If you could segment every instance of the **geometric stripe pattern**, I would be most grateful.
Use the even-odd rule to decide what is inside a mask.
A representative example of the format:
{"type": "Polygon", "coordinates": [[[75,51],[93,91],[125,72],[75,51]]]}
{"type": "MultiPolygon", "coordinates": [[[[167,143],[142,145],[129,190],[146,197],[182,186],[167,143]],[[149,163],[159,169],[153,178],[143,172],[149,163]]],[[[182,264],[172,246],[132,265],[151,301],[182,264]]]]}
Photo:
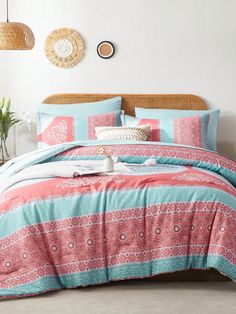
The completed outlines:
{"type": "Polygon", "coordinates": [[[201,116],[192,116],[194,117],[184,118],[179,118],[173,119],[174,141],[174,143],[179,144],[190,146],[199,147],[205,147],[203,146],[202,135],[202,120],[201,116]]]}
{"type": "MultiPolygon", "coordinates": [[[[103,283],[112,280],[146,277],[182,269],[213,267],[236,281],[236,190],[230,182],[225,179],[225,171],[236,171],[236,163],[215,153],[192,148],[134,144],[132,145],[107,145],[113,154],[128,158],[132,164],[143,156],[162,157],[169,165],[150,168],[147,174],[144,166],[130,166],[133,173],[110,176],[101,175],[77,178],[55,178],[36,182],[32,177],[32,184],[13,187],[0,195],[0,298],[13,298],[42,293],[49,290],[103,283]],[[185,165],[187,160],[196,161],[199,155],[198,166],[185,165]],[[205,170],[207,162],[211,169],[205,170]],[[214,161],[218,167],[214,169],[214,161]],[[224,176],[220,176],[220,168],[224,176]],[[169,158],[173,153],[175,158],[169,158]]],[[[56,156],[65,159],[75,158],[96,157],[97,146],[75,147],[56,156]]]]}
{"type": "Polygon", "coordinates": [[[107,126],[114,127],[118,126],[117,123],[117,114],[120,114],[120,111],[116,112],[107,113],[102,115],[89,116],[88,119],[88,139],[93,140],[97,138],[96,135],[95,128],[98,127],[103,127],[107,126]]]}
{"type": "Polygon", "coordinates": [[[122,115],[122,122],[123,126],[140,126],[149,124],[151,128],[151,133],[149,137],[149,141],[156,141],[172,143],[196,147],[204,148],[208,148],[207,135],[208,120],[203,123],[203,116],[197,115],[190,117],[185,117],[163,120],[156,119],[138,118],[126,115],[122,115]]]}

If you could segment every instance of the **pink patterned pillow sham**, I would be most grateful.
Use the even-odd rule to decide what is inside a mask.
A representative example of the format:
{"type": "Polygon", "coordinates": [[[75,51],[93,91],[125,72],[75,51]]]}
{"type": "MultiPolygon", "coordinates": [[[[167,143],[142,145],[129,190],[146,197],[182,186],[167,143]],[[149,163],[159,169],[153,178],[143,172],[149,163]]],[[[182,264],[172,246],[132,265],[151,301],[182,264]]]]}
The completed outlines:
{"type": "Polygon", "coordinates": [[[121,111],[115,111],[117,112],[113,112],[100,115],[89,116],[88,119],[88,139],[92,140],[97,139],[96,134],[95,128],[98,127],[102,127],[106,126],[113,127],[119,126],[121,125],[121,121],[120,114],[121,116],[121,111]]]}
{"type": "Polygon", "coordinates": [[[189,117],[185,117],[170,119],[146,119],[138,118],[127,115],[122,115],[122,126],[138,126],[150,124],[151,128],[151,132],[147,139],[150,141],[156,141],[172,143],[203,148],[209,148],[208,144],[207,131],[209,119],[209,115],[208,114],[204,115],[197,115],[189,117]]]}
{"type": "Polygon", "coordinates": [[[46,114],[42,114],[43,118],[41,120],[41,131],[38,135],[37,139],[40,147],[41,148],[58,144],[66,142],[70,142],[75,140],[74,127],[74,121],[73,117],[69,117],[59,116],[57,117],[46,114]]]}
{"type": "Polygon", "coordinates": [[[76,120],[76,116],[57,116],[46,113],[38,113],[38,134],[37,138],[38,142],[38,148],[44,148],[50,146],[67,142],[83,140],[88,140],[96,139],[95,129],[96,127],[109,126],[115,127],[121,125],[121,110],[112,112],[98,115],[88,116],[87,119],[87,128],[81,128],[79,123],[81,119],[76,120]]]}

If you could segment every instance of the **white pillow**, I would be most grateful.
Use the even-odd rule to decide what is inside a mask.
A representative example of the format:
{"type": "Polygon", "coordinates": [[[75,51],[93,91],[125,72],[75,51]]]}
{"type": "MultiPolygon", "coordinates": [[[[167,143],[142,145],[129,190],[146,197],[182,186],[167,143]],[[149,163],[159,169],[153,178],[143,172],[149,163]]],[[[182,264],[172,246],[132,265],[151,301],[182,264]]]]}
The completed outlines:
{"type": "Polygon", "coordinates": [[[142,141],[146,141],[148,136],[150,132],[150,125],[142,125],[144,126],[136,127],[97,127],[95,128],[96,136],[98,140],[127,140],[142,141]]]}

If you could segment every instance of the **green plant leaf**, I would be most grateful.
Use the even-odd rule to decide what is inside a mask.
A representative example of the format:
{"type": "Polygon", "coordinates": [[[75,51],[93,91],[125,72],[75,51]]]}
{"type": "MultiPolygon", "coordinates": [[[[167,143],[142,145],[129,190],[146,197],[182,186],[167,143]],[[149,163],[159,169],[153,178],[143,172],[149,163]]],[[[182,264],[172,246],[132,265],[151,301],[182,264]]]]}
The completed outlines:
{"type": "MultiPolygon", "coordinates": [[[[11,111],[10,110],[11,102],[10,98],[5,104],[5,98],[3,98],[0,103],[0,136],[1,142],[5,142],[8,136],[10,128],[21,121],[22,120],[18,118],[16,113],[11,111]],[[5,108],[5,112],[4,110],[5,108]]],[[[1,149],[3,149],[3,145],[2,144],[1,149]]],[[[5,149],[6,151],[6,146],[5,149]]]]}
{"type": "Polygon", "coordinates": [[[8,100],[5,107],[6,107],[6,111],[9,112],[10,110],[11,101],[9,98],[8,100]]]}
{"type": "Polygon", "coordinates": [[[0,110],[2,110],[4,106],[5,102],[5,98],[1,98],[3,99],[0,101],[0,110]]]}

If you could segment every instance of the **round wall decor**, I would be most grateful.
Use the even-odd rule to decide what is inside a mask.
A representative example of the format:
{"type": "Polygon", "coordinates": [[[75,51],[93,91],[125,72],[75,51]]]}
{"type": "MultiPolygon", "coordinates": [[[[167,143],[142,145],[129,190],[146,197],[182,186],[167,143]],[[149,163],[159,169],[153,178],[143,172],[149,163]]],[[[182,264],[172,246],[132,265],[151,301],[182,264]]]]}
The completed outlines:
{"type": "Polygon", "coordinates": [[[81,61],[84,55],[84,44],[83,40],[80,35],[76,30],[68,28],[63,28],[52,31],[49,35],[46,40],[45,47],[45,52],[47,57],[51,63],[59,67],[64,68],[70,68],[74,66],[81,61]]]}
{"type": "Polygon", "coordinates": [[[97,52],[100,57],[104,59],[108,59],[112,57],[114,55],[115,51],[114,45],[109,41],[102,41],[97,47],[97,52]]]}

